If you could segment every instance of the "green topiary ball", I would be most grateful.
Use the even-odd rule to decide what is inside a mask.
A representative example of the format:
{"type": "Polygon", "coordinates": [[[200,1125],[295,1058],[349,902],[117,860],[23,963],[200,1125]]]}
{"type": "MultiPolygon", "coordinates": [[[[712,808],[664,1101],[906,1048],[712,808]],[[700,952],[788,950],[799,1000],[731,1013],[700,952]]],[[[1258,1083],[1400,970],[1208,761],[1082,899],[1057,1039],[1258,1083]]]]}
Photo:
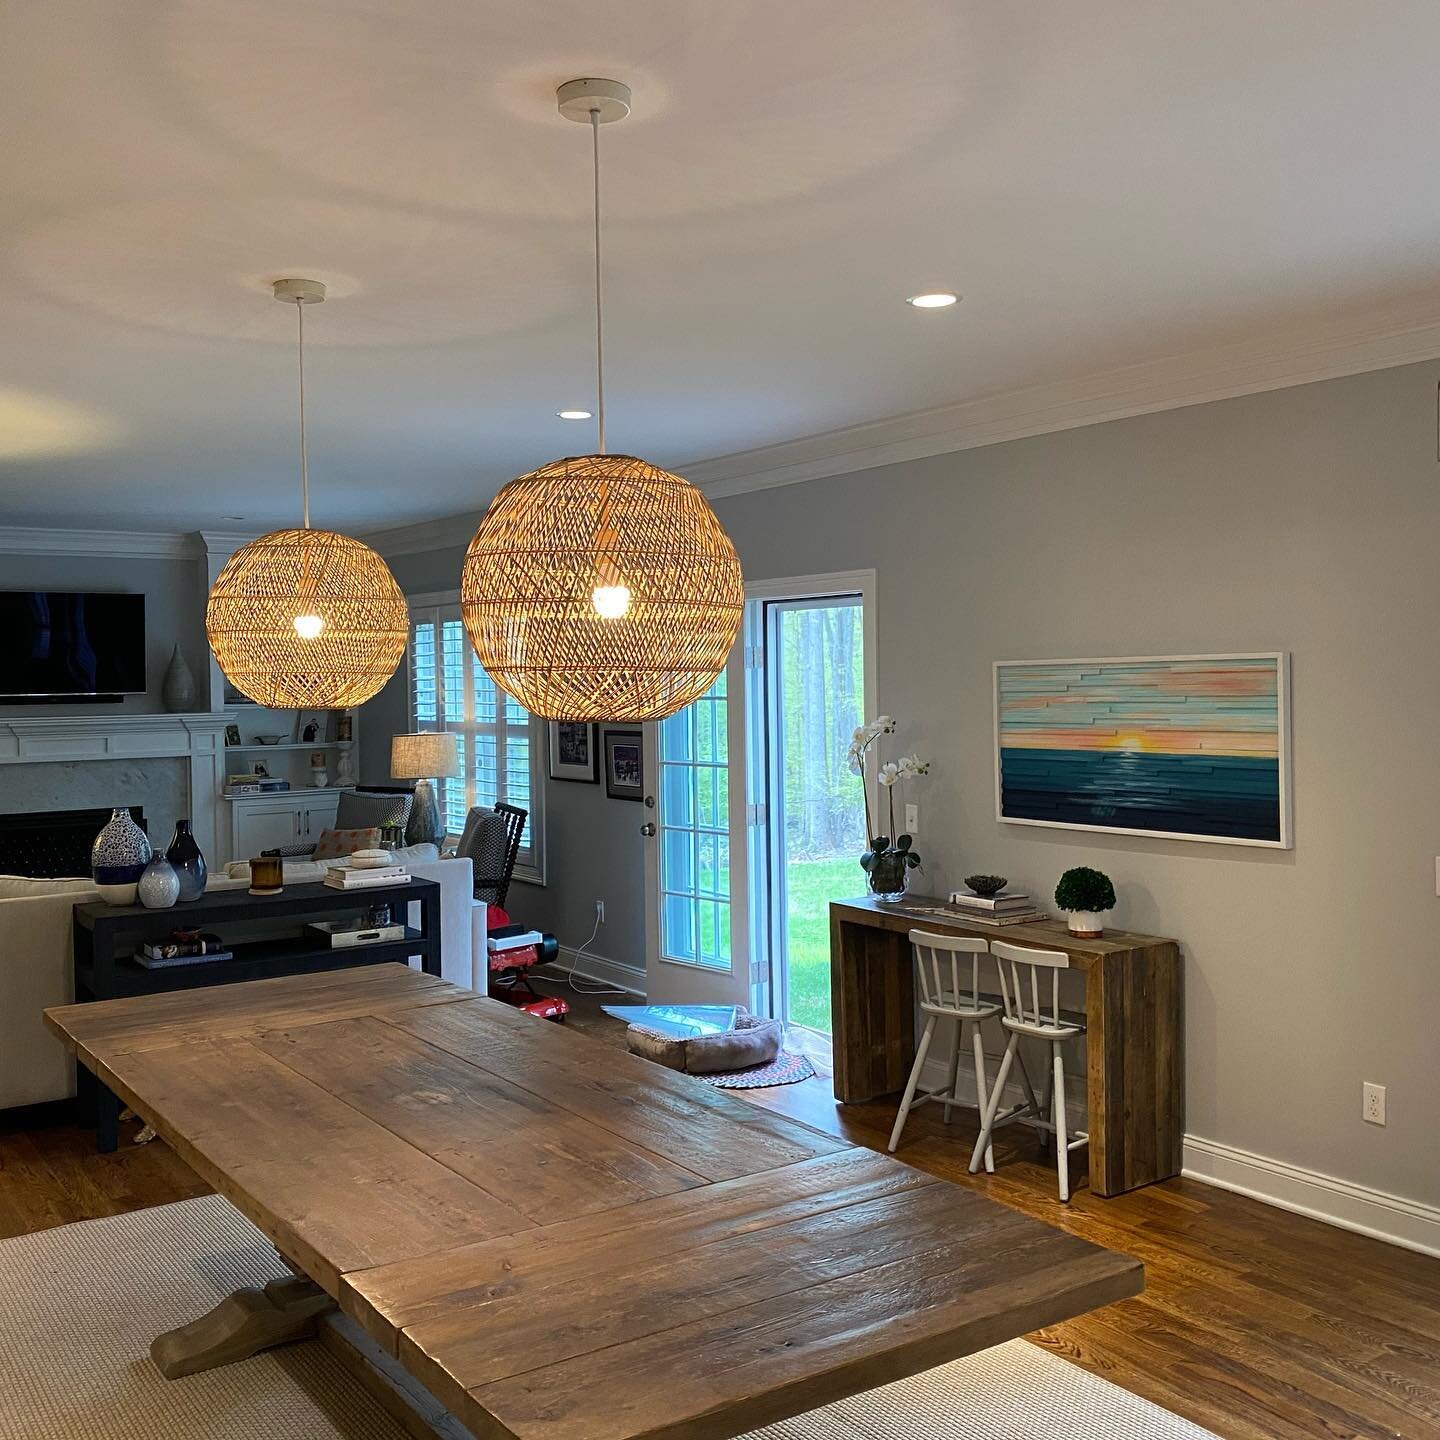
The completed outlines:
{"type": "Polygon", "coordinates": [[[1112,909],[1117,901],[1112,881],[1103,873],[1089,867],[1076,867],[1063,872],[1055,891],[1055,903],[1063,911],[1103,912],[1112,909]]]}

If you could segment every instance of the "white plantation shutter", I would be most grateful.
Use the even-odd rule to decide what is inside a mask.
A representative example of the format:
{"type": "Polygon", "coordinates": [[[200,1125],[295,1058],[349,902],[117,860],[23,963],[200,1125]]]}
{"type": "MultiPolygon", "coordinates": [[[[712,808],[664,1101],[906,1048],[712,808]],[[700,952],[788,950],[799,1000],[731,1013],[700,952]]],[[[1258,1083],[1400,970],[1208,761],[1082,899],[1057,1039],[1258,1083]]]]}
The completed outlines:
{"type": "Polygon", "coordinates": [[[526,878],[541,880],[542,820],[537,802],[543,791],[535,770],[541,748],[533,739],[538,724],[516,701],[499,690],[479,664],[465,634],[458,603],[411,606],[410,667],[410,714],[414,731],[438,730],[456,734],[463,777],[436,781],[448,837],[458,839],[470,807],[505,802],[529,811],[515,873],[526,878]]]}

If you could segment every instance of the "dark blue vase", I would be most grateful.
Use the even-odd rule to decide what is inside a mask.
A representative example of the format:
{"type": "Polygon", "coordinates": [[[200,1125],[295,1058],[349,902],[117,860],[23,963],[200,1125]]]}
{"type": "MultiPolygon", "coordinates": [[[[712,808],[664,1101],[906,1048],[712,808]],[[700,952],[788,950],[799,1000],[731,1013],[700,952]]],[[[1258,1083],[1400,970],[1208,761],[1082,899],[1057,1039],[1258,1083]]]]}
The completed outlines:
{"type": "Polygon", "coordinates": [[[180,886],[179,901],[184,902],[196,900],[204,893],[207,876],[206,862],[193,836],[189,819],[177,820],[175,832],[165,857],[178,875],[180,886]]]}

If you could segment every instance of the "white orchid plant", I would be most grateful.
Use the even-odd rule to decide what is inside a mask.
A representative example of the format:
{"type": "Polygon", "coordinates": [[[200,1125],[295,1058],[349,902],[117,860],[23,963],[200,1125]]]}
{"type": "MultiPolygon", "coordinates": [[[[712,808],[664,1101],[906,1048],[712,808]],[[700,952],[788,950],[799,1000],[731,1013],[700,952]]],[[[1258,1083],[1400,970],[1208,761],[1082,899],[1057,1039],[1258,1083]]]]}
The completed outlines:
{"type": "MultiPolygon", "coordinates": [[[[903,890],[903,872],[921,864],[920,856],[913,849],[910,835],[897,835],[895,821],[895,790],[906,781],[929,772],[930,764],[914,753],[886,762],[881,761],[878,745],[882,737],[894,733],[897,727],[893,716],[881,715],[854,730],[848,753],[849,769],[861,777],[867,836],[869,847],[861,859],[862,866],[872,877],[872,888],[879,890],[903,890]],[[888,815],[888,834],[877,834],[869,787],[869,755],[874,749],[876,784],[883,789],[888,815]],[[875,884],[880,868],[900,873],[897,884],[875,884]]],[[[880,807],[881,792],[876,790],[876,812],[880,807]]]]}

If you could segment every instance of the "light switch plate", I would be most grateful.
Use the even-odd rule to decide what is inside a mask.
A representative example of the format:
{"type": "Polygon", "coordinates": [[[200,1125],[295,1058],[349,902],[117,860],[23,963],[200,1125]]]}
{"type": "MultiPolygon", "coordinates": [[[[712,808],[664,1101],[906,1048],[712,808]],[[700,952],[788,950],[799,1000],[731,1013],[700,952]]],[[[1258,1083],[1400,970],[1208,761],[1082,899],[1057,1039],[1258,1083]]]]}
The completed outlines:
{"type": "MultiPolygon", "coordinates": [[[[907,803],[904,808],[904,817],[905,831],[913,836],[917,835],[919,827],[918,816],[918,804],[912,803],[907,803]]],[[[1437,859],[1437,886],[1440,886],[1440,859],[1437,859]]],[[[1436,893],[1440,893],[1439,888],[1436,893]]]]}

